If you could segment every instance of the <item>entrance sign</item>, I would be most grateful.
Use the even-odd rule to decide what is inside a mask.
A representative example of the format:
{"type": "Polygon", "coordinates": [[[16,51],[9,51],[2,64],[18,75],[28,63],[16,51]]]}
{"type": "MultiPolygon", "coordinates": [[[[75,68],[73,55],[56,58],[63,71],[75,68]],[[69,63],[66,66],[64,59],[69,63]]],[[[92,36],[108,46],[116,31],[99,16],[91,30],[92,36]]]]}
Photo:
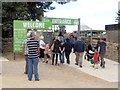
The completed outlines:
{"type": "Polygon", "coordinates": [[[50,22],[54,25],[78,25],[79,24],[78,19],[74,19],[64,18],[43,18],[43,22],[50,22]]]}
{"type": "Polygon", "coordinates": [[[27,37],[27,29],[35,29],[44,30],[48,30],[52,28],[52,23],[50,22],[45,22],[31,21],[26,21],[18,20],[14,20],[14,52],[22,52],[22,46],[23,42],[27,37]]]}
{"type": "Polygon", "coordinates": [[[20,20],[22,21],[16,20],[14,20],[14,29],[37,29],[46,30],[51,29],[52,23],[50,22],[44,22],[30,21],[24,21],[20,20]]]}

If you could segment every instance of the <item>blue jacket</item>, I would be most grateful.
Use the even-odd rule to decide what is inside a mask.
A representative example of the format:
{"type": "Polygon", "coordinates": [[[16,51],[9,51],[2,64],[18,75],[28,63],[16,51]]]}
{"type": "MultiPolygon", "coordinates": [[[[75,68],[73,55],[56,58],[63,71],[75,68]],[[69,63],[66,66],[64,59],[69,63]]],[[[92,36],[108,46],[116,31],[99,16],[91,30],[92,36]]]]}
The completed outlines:
{"type": "Polygon", "coordinates": [[[72,50],[72,44],[69,42],[65,42],[64,44],[65,48],[65,52],[71,52],[72,50]]]}
{"type": "Polygon", "coordinates": [[[74,51],[77,52],[84,52],[85,50],[85,43],[81,41],[76,41],[74,47],[74,51]]]}

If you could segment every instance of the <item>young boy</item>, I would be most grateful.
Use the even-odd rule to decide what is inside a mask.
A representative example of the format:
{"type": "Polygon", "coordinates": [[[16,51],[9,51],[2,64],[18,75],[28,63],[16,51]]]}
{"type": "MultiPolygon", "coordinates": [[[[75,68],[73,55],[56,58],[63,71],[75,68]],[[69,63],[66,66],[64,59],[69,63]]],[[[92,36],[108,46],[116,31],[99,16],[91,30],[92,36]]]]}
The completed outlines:
{"type": "Polygon", "coordinates": [[[99,57],[99,55],[96,50],[95,53],[93,57],[94,61],[94,66],[92,66],[96,69],[98,69],[99,57]]]}

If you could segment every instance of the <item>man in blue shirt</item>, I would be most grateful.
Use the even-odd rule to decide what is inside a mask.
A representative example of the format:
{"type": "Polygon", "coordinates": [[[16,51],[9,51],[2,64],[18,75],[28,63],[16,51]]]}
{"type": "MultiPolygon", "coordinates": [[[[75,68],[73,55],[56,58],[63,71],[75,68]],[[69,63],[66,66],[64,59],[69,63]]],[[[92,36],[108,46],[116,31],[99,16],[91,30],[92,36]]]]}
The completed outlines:
{"type": "Polygon", "coordinates": [[[74,49],[76,57],[75,61],[76,59],[76,61],[75,65],[79,65],[81,69],[82,67],[82,62],[83,56],[85,49],[85,44],[82,40],[81,42],[81,38],[79,36],[78,39],[75,43],[74,45],[74,49]]]}

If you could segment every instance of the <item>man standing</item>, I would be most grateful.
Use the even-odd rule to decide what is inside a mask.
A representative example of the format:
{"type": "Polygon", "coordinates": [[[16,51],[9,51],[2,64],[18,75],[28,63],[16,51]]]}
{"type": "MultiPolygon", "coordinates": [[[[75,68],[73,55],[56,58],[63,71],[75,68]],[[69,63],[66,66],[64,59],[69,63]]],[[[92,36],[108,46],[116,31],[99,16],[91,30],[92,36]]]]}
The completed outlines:
{"type": "Polygon", "coordinates": [[[100,56],[101,62],[100,66],[103,68],[105,68],[105,64],[104,57],[106,53],[106,49],[107,51],[106,46],[107,46],[106,43],[106,39],[104,38],[102,39],[101,39],[100,43],[98,45],[98,52],[100,56]]]}
{"type": "Polygon", "coordinates": [[[74,49],[76,57],[75,61],[76,59],[76,61],[75,65],[79,65],[81,69],[82,67],[82,61],[85,48],[85,44],[82,40],[81,42],[81,38],[79,36],[78,39],[75,43],[74,48],[74,49]]]}
{"type": "Polygon", "coordinates": [[[38,70],[38,56],[39,42],[36,40],[35,39],[36,37],[35,32],[32,31],[30,34],[30,38],[27,42],[28,52],[28,80],[31,81],[32,79],[32,65],[34,70],[34,75],[35,81],[39,81],[38,70]]]}

